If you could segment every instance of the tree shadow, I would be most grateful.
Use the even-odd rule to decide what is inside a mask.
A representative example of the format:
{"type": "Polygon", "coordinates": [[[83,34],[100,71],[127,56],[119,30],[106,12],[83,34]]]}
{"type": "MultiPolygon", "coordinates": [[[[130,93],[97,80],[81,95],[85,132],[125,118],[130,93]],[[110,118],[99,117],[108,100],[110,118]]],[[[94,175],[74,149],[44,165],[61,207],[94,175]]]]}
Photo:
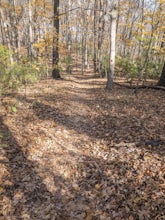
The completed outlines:
{"type": "MultiPolygon", "coordinates": [[[[0,215],[1,219],[13,219],[11,220],[18,219],[37,219],[65,219],[65,214],[64,212],[60,194],[60,187],[53,193],[48,190],[42,179],[36,170],[38,165],[32,161],[28,159],[28,155],[23,151],[21,146],[19,145],[17,141],[3,121],[3,117],[0,117],[0,121],[1,125],[0,131],[3,136],[0,141],[2,146],[5,148],[0,149],[2,153],[4,158],[1,162],[1,164],[5,165],[7,174],[3,179],[1,183],[1,187],[3,188],[3,192],[1,194],[1,198],[3,198],[3,204],[1,204],[1,210],[0,215]]],[[[60,185],[65,180],[60,176],[56,176],[56,184],[60,186],[60,185]]]]}
{"type": "Polygon", "coordinates": [[[85,81],[88,80],[94,80],[95,79],[93,74],[91,73],[86,73],[86,71],[83,75],[79,75],[76,73],[71,75],[74,77],[74,78],[80,81],[85,80],[85,81]]]}
{"type": "MultiPolygon", "coordinates": [[[[97,85],[102,86],[100,85],[104,86],[105,86],[105,82],[101,82],[97,80],[94,78],[88,78],[88,81],[90,79],[94,79],[92,81],[88,82],[85,83],[86,85],[90,85],[93,86],[91,85],[95,86],[97,85]]],[[[65,79],[65,81],[67,81],[71,82],[81,85],[85,84],[84,83],[84,82],[80,80],[79,79],[80,78],[76,78],[78,79],[77,81],[72,79],[65,79]]],[[[82,79],[81,77],[80,79],[82,79]]],[[[85,81],[85,78],[84,79],[85,81]]]]}
{"type": "MultiPolygon", "coordinates": [[[[148,176],[138,177],[141,173],[141,167],[145,161],[139,156],[138,160],[141,164],[136,165],[136,158],[133,152],[131,158],[123,157],[122,152],[118,153],[118,158],[113,157],[113,149],[110,150],[111,157],[108,156],[107,159],[83,155],[79,155],[71,151],[72,157],[78,157],[76,171],[70,177],[65,178],[52,170],[49,162],[45,166],[45,175],[53,177],[52,183],[56,186],[54,191],[50,192],[39,173],[38,164],[33,161],[28,159],[28,155],[24,151],[3,121],[3,117],[0,117],[2,138],[0,143],[6,144],[2,151],[5,158],[4,164],[7,168],[8,174],[3,180],[1,184],[3,201],[1,205],[2,211],[0,215],[1,219],[24,220],[43,220],[47,219],[68,220],[89,219],[93,220],[108,219],[116,220],[123,219],[129,220],[130,218],[139,220],[142,219],[162,219],[164,215],[164,197],[160,190],[159,185],[161,179],[161,175],[153,176],[148,176]],[[130,159],[133,160],[131,166],[130,159]]],[[[57,161],[60,163],[63,161],[57,161]]]]}
{"type": "MultiPolygon", "coordinates": [[[[73,129],[80,134],[84,134],[92,138],[106,141],[108,146],[112,146],[118,143],[134,144],[138,147],[146,148],[148,151],[164,156],[165,154],[165,142],[160,140],[155,137],[155,139],[150,137],[151,136],[149,127],[147,128],[149,124],[154,128],[154,124],[152,120],[149,122],[150,116],[144,120],[144,118],[139,118],[134,107],[134,103],[130,104],[128,100],[123,100],[119,98],[115,100],[115,106],[114,103],[114,99],[110,100],[108,104],[105,102],[106,98],[101,104],[100,97],[96,95],[88,100],[84,98],[80,95],[78,98],[73,94],[83,94],[82,88],[78,89],[75,89],[70,89],[69,94],[70,92],[71,96],[61,99],[61,104],[58,108],[48,104],[44,104],[44,102],[33,99],[27,98],[23,100],[31,105],[31,109],[36,116],[41,120],[52,120],[70,129],[73,129]],[[63,111],[62,106],[67,107],[63,103],[68,104],[74,102],[78,105],[88,106],[89,110],[89,115],[84,115],[76,112],[72,113],[63,111]],[[129,114],[123,108],[128,107],[132,108],[135,113],[129,114]],[[36,102],[35,106],[32,104],[36,102]],[[118,105],[120,107],[118,110],[118,105]]],[[[58,94],[53,97],[48,95],[46,97],[42,96],[42,100],[48,101],[55,100],[59,103],[58,94]]],[[[159,126],[157,131],[152,131],[163,134],[163,130],[161,126],[159,126]]],[[[86,93],[94,94],[90,88],[86,93]]],[[[99,89],[95,89],[96,93],[95,94],[99,94],[99,89]]],[[[153,108],[157,108],[156,106],[153,108]]]]}

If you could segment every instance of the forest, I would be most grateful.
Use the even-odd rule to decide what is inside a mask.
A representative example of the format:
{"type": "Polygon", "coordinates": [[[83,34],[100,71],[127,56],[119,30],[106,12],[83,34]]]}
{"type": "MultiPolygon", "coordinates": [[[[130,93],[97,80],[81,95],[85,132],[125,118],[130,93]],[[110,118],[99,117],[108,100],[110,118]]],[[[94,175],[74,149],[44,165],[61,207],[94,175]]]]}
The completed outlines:
{"type": "Polygon", "coordinates": [[[0,0],[0,220],[161,220],[165,219],[165,92],[165,0],[23,0],[0,0]]]}

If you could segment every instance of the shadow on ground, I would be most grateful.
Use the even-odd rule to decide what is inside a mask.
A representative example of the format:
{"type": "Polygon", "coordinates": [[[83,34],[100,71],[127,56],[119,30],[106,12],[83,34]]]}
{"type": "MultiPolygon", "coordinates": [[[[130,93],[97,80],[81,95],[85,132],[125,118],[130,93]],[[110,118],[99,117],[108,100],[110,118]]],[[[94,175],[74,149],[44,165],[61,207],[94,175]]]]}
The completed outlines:
{"type": "Polygon", "coordinates": [[[126,161],[122,161],[112,157],[107,161],[92,157],[83,155],[79,155],[80,159],[76,173],[69,178],[65,178],[61,175],[51,173],[48,166],[46,176],[52,176],[55,189],[52,193],[49,191],[38,173],[38,164],[28,159],[28,155],[24,153],[17,141],[3,121],[3,117],[0,118],[1,126],[1,144],[8,145],[1,150],[5,159],[2,164],[7,168],[8,175],[2,180],[1,187],[1,195],[2,200],[0,218],[2,219],[23,220],[27,219],[32,220],[51,220],[55,219],[60,220],[92,219],[96,220],[105,219],[119,220],[120,219],[162,219],[164,215],[164,200],[162,194],[154,195],[159,189],[159,181],[152,177],[142,180],[138,180],[139,171],[132,166],[126,161]]]}
{"type": "MultiPolygon", "coordinates": [[[[58,93],[42,93],[42,84],[41,89],[35,96],[19,97],[24,104],[29,104],[29,111],[37,117],[36,124],[38,119],[45,121],[53,121],[69,129],[72,129],[79,134],[83,134],[95,140],[104,140],[109,148],[103,157],[94,156],[69,152],[73,158],[78,157],[77,166],[71,176],[67,178],[56,170],[52,170],[48,162],[42,168],[36,161],[29,159],[28,150],[25,152],[19,142],[13,135],[9,128],[5,123],[3,117],[0,117],[0,151],[3,158],[0,162],[2,164],[1,175],[0,195],[1,199],[0,209],[0,219],[5,220],[66,220],[122,220],[139,220],[152,219],[163,220],[165,209],[163,187],[164,187],[163,160],[165,153],[164,145],[158,146],[145,146],[145,141],[151,139],[151,133],[164,135],[162,111],[161,107],[163,103],[156,104],[153,100],[146,103],[147,97],[141,96],[139,98],[128,93],[127,89],[120,91],[115,87],[113,92],[106,94],[99,88],[77,88],[79,87],[68,88],[63,81],[63,86],[60,91],[64,89],[67,94],[66,97],[58,93]],[[81,106],[89,109],[88,115],[83,115],[81,111],[77,111],[72,106],[81,106]],[[42,176],[44,176],[52,178],[51,186],[54,186],[51,191],[42,176]],[[138,147],[128,144],[133,143],[141,141],[142,143],[138,147]],[[125,145],[116,146],[117,143],[129,143],[125,145]],[[74,112],[68,112],[69,105],[74,112]],[[162,120],[158,121],[159,116],[162,120]]],[[[86,76],[83,78],[78,76],[78,80],[85,80],[86,76]]],[[[51,89],[55,86],[52,82],[51,89]]]]}
{"type": "Polygon", "coordinates": [[[52,120],[70,129],[74,129],[77,133],[86,135],[92,138],[101,139],[105,140],[109,146],[113,146],[113,143],[133,143],[138,146],[145,147],[150,151],[154,152],[163,156],[165,155],[165,142],[160,140],[160,136],[164,136],[164,126],[162,113],[163,107],[159,106],[159,103],[150,102],[146,103],[146,99],[143,95],[143,99],[137,97],[125,89],[118,91],[118,88],[115,88],[116,94],[110,93],[105,93],[99,88],[69,88],[66,96],[61,96],[61,94],[48,94],[39,96],[40,102],[36,99],[26,98],[22,97],[22,99],[25,103],[29,103],[34,114],[41,120],[52,120]],[[87,106],[89,110],[87,115],[83,115],[83,111],[87,106]],[[75,104],[74,111],[67,110],[70,106],[73,108],[71,103],[75,104]],[[82,106],[82,113],[81,110],[76,111],[76,106],[82,106]],[[148,148],[148,143],[153,143],[153,146],[148,148]],[[83,94],[87,94],[84,98],[83,94]],[[157,120],[162,117],[162,120],[157,120]]]}

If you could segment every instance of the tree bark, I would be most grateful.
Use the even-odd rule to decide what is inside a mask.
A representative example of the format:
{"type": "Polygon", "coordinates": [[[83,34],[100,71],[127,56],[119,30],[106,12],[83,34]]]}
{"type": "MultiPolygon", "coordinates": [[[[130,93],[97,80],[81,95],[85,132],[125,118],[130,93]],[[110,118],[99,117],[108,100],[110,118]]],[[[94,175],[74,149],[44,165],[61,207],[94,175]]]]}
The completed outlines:
{"type": "Polygon", "coordinates": [[[110,65],[109,72],[107,74],[107,80],[106,89],[109,90],[111,89],[113,85],[114,73],[115,61],[116,45],[116,33],[117,17],[117,2],[114,2],[113,8],[111,14],[110,13],[111,17],[111,35],[110,50],[110,54],[109,67],[110,65]]]}
{"type": "MultiPolygon", "coordinates": [[[[3,12],[3,8],[2,10],[1,6],[0,4],[0,8],[1,22],[1,26],[3,27],[4,35],[4,43],[7,44],[8,49],[11,51],[12,51],[12,47],[9,33],[9,25],[7,21],[5,21],[5,17],[3,12]]],[[[13,57],[11,52],[10,54],[10,62],[12,65],[13,61],[13,57]]]]}
{"type": "Polygon", "coordinates": [[[53,79],[59,79],[61,78],[58,65],[59,63],[59,0],[54,0],[54,30],[55,28],[53,39],[53,68],[52,75],[53,79]]]}
{"type": "Polygon", "coordinates": [[[97,5],[97,1],[95,0],[94,3],[94,23],[93,30],[94,34],[93,41],[93,46],[94,44],[93,48],[94,52],[93,50],[93,60],[94,72],[94,76],[96,76],[97,70],[97,54],[96,56],[97,50],[96,46],[97,32],[96,28],[97,24],[96,26],[97,21],[96,20],[97,14],[96,13],[97,5]]]}
{"type": "Polygon", "coordinates": [[[31,0],[28,1],[29,13],[29,42],[28,53],[31,60],[32,60],[33,54],[33,38],[32,23],[32,4],[31,0]]]}
{"type": "Polygon", "coordinates": [[[163,69],[159,80],[157,84],[158,86],[162,86],[165,87],[165,63],[164,61],[163,69]]]}
{"type": "Polygon", "coordinates": [[[16,9],[15,11],[16,5],[16,4],[15,0],[11,0],[9,1],[10,7],[10,15],[9,18],[10,16],[11,31],[12,29],[11,33],[11,37],[12,49],[14,52],[16,56],[17,61],[19,61],[20,55],[20,41],[18,27],[18,23],[19,23],[17,18],[16,9]]]}
{"type": "Polygon", "coordinates": [[[102,55],[103,46],[103,42],[104,28],[104,21],[103,2],[100,0],[99,5],[100,15],[98,23],[99,23],[98,34],[98,71],[101,76],[102,70],[102,59],[103,55],[102,57],[103,53],[102,55]]]}
{"type": "Polygon", "coordinates": [[[67,54],[68,54],[67,57],[67,62],[68,60],[67,65],[67,69],[66,69],[68,74],[71,74],[72,72],[72,67],[71,69],[72,62],[71,51],[72,43],[72,39],[71,24],[71,16],[70,14],[71,4],[70,0],[68,0],[68,6],[67,21],[67,51],[68,49],[67,54]]]}
{"type": "Polygon", "coordinates": [[[83,29],[82,34],[82,40],[81,44],[82,50],[81,48],[82,54],[82,61],[81,70],[82,76],[84,74],[85,64],[85,38],[84,34],[85,36],[84,31],[83,29]]]}

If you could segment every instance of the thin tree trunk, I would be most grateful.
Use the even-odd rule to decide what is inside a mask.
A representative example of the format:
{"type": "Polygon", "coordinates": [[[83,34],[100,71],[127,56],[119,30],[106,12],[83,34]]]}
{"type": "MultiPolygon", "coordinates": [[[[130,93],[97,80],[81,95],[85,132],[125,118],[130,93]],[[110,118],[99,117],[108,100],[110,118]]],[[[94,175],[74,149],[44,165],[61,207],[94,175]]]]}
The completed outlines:
{"type": "MultiPolygon", "coordinates": [[[[156,8],[156,6],[153,11],[152,20],[152,25],[151,34],[147,49],[146,50],[145,57],[142,59],[144,59],[144,63],[143,61],[139,77],[138,83],[138,85],[140,81],[143,80],[145,71],[146,71],[149,59],[149,55],[150,51],[153,38],[154,32],[154,31],[156,27],[154,27],[154,16],[156,8]]],[[[144,5],[144,2],[143,3],[144,5]]]]}
{"type": "Polygon", "coordinates": [[[54,28],[53,45],[53,67],[52,76],[54,79],[58,79],[61,78],[58,66],[59,62],[59,0],[54,0],[54,28]]]}
{"type": "Polygon", "coordinates": [[[93,58],[94,72],[94,76],[96,76],[97,70],[97,54],[96,56],[97,52],[96,45],[97,32],[96,28],[97,24],[96,26],[97,22],[96,23],[97,20],[96,19],[97,13],[96,15],[97,4],[97,0],[95,0],[94,3],[94,28],[93,26],[94,30],[94,34],[93,43],[94,44],[93,49],[94,50],[93,53],[93,58]]]}
{"type": "Polygon", "coordinates": [[[85,43],[84,30],[82,32],[82,43],[81,48],[82,46],[82,52],[81,50],[82,54],[81,53],[82,56],[82,61],[81,70],[82,76],[84,74],[85,64],[85,43]]]}
{"type": "MultiPolygon", "coordinates": [[[[5,38],[5,40],[9,50],[12,51],[11,41],[10,39],[9,30],[9,26],[8,28],[9,25],[5,20],[2,8],[1,7],[0,5],[1,22],[1,23],[3,27],[5,38]]],[[[10,62],[12,65],[13,61],[13,57],[11,52],[10,54],[10,62]]]]}
{"type": "Polygon", "coordinates": [[[33,38],[32,23],[32,4],[31,0],[28,1],[29,7],[29,42],[28,53],[31,60],[33,56],[33,38]]]}
{"type": "Polygon", "coordinates": [[[85,68],[89,69],[88,55],[88,49],[87,38],[86,36],[85,43],[85,68]]]}
{"type": "Polygon", "coordinates": [[[67,73],[70,74],[71,74],[72,71],[71,66],[72,59],[71,54],[71,50],[72,38],[71,34],[70,21],[71,17],[70,19],[70,13],[69,9],[70,11],[70,7],[71,3],[70,0],[68,0],[68,11],[67,15],[68,13],[67,19],[68,17],[67,22],[67,31],[68,29],[67,34],[67,48],[68,52],[67,59],[68,59],[67,66],[67,73]]]}
{"type": "Polygon", "coordinates": [[[103,11],[103,4],[101,0],[100,0],[99,5],[100,15],[99,19],[99,23],[98,38],[98,71],[100,75],[102,71],[102,54],[103,38],[104,28],[103,11]]]}
{"type": "Polygon", "coordinates": [[[13,30],[12,33],[11,38],[12,42],[13,50],[16,49],[16,51],[15,52],[17,61],[19,60],[20,56],[20,42],[19,33],[17,25],[18,25],[16,18],[15,4],[15,0],[10,0],[10,19],[11,29],[13,30]]]}

